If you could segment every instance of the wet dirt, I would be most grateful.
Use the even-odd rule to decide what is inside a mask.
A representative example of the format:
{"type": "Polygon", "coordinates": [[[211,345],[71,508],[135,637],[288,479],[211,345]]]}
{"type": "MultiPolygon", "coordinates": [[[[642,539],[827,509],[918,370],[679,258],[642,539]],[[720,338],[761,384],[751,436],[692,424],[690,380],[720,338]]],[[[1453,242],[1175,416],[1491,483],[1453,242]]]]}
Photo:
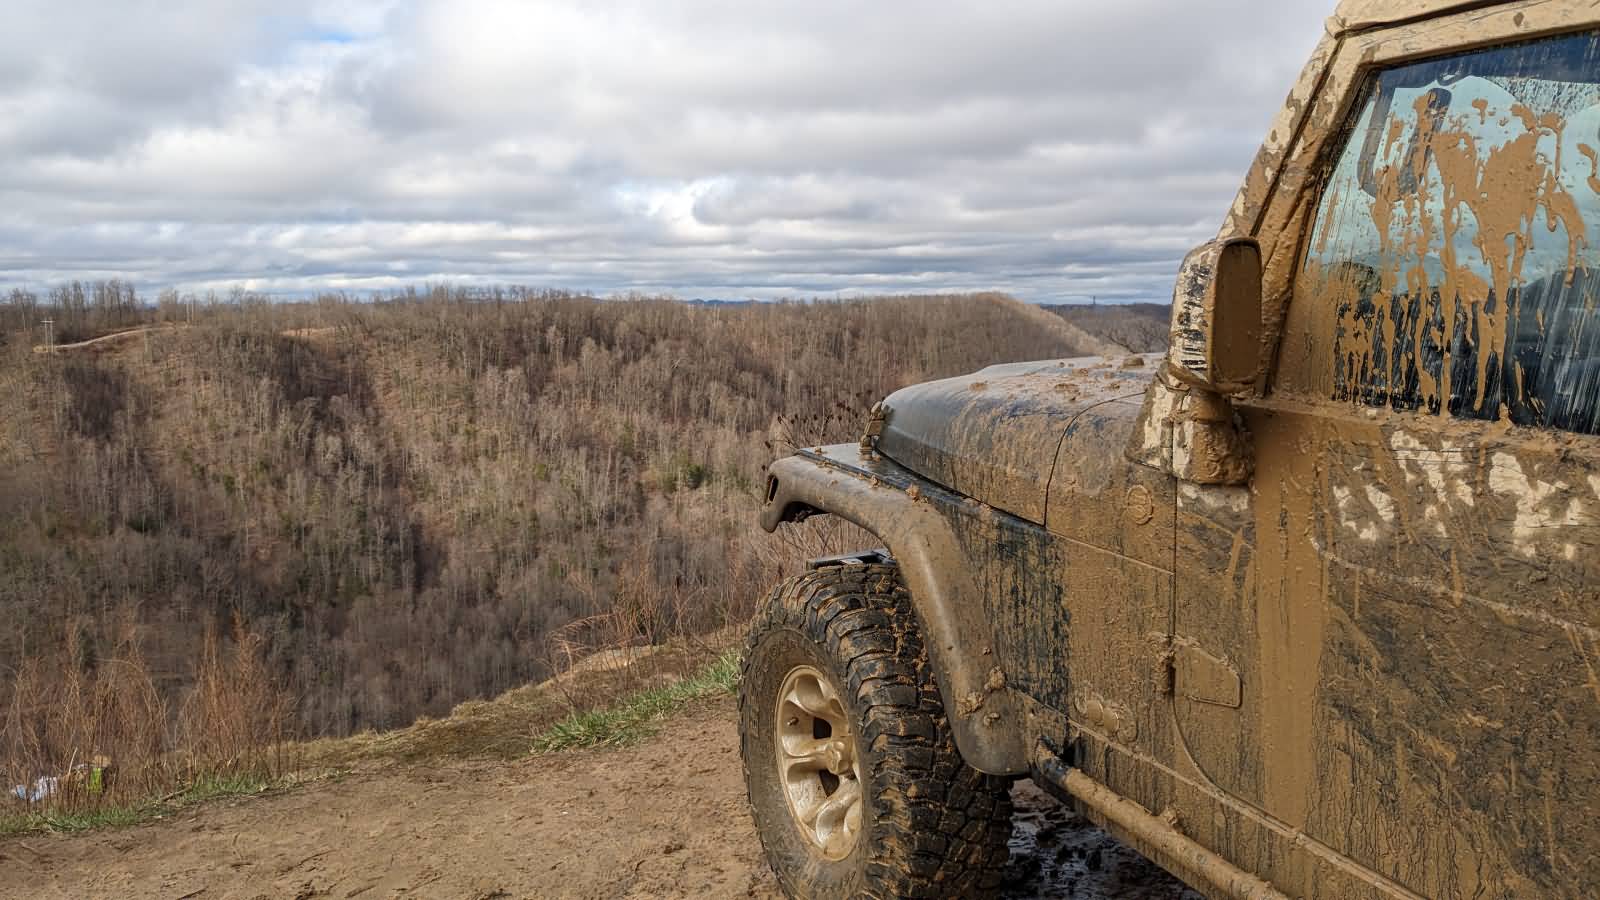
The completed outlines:
{"type": "Polygon", "coordinates": [[[1006,898],[1056,897],[1077,898],[1121,898],[1125,900],[1202,900],[1202,895],[1192,890],[1028,781],[1023,779],[1012,788],[1015,811],[1010,859],[1002,896],[1006,898]]]}
{"type": "MultiPolygon", "coordinates": [[[[777,898],[778,888],[764,861],[745,804],[732,700],[722,700],[684,713],[646,743],[623,750],[577,752],[507,763],[454,761],[432,766],[387,766],[261,796],[213,802],[137,828],[0,840],[0,898],[149,898],[199,900],[238,898],[526,898],[731,897],[777,898]]],[[[1106,897],[1187,900],[1199,897],[1026,782],[1013,789],[1019,808],[1005,897],[1106,897]]]]}

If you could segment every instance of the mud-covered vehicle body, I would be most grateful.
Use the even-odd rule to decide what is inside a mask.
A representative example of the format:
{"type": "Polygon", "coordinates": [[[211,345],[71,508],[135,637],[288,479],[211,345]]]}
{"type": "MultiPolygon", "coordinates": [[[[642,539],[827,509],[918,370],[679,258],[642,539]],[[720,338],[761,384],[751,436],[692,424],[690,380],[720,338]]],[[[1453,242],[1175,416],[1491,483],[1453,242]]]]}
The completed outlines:
{"type": "Polygon", "coordinates": [[[860,443],[810,449],[771,465],[762,524],[769,530],[813,514],[836,514],[874,533],[886,556],[832,561],[779,588],[752,634],[742,705],[747,778],[761,834],[779,877],[793,894],[983,894],[1004,858],[1007,776],[1030,776],[1192,885],[1214,897],[1600,897],[1600,262],[1600,8],[1589,2],[1345,1],[1278,116],[1217,239],[1186,259],[1176,289],[1168,359],[1077,360],[1003,366],[895,392],[876,409],[860,443]]]}

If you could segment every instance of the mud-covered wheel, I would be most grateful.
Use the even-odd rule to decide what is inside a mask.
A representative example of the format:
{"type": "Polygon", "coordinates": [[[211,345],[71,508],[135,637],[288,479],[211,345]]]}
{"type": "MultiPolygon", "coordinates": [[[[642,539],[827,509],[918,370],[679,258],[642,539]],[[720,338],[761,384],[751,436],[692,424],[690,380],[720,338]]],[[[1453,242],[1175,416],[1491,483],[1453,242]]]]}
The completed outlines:
{"type": "Polygon", "coordinates": [[[786,893],[793,898],[988,896],[997,891],[1006,861],[1011,815],[1007,780],[970,769],[957,753],[906,591],[894,566],[854,565],[821,569],[779,584],[753,625],[744,657],[740,707],[740,730],[745,779],[756,826],[768,860],[786,893]]]}

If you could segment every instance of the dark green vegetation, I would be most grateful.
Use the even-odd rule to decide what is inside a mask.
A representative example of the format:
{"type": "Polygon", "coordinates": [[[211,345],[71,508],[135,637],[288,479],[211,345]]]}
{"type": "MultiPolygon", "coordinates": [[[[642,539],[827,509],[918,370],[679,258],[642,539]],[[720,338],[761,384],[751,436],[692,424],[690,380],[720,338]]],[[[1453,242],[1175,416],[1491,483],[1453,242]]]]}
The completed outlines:
{"type": "Polygon", "coordinates": [[[746,619],[767,585],[792,572],[797,554],[751,527],[764,463],[794,444],[855,438],[866,407],[895,387],[999,362],[1080,354],[1070,335],[1044,329],[1015,302],[999,296],[904,298],[838,303],[699,306],[663,300],[604,301],[557,294],[436,291],[374,303],[268,304],[245,295],[195,308],[170,296],[147,308],[121,286],[55,291],[55,307],[17,293],[0,310],[7,334],[0,364],[0,656],[0,710],[11,709],[5,740],[43,733],[41,703],[18,700],[19,671],[102,672],[135,645],[168,711],[184,709],[207,630],[227,633],[233,620],[261,637],[268,670],[294,697],[296,732],[319,735],[398,726],[543,677],[593,649],[660,641],[746,619]],[[77,350],[35,354],[44,315],[54,315],[60,342],[153,322],[153,331],[77,350]]]}

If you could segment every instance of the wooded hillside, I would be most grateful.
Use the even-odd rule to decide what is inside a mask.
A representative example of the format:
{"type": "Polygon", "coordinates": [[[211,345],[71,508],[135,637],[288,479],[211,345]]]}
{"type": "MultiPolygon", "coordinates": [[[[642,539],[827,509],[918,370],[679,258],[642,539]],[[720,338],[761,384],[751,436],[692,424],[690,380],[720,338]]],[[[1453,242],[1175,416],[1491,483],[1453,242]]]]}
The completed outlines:
{"type": "Polygon", "coordinates": [[[132,289],[119,286],[36,299],[16,293],[0,310],[7,333],[0,373],[0,667],[12,674],[23,661],[74,643],[85,667],[125,640],[137,640],[164,693],[184,692],[206,629],[238,619],[264,637],[270,665],[293,689],[302,731],[320,735],[396,726],[543,676],[568,649],[708,629],[742,618],[787,563],[753,523],[764,463],[791,445],[856,438],[868,406],[897,386],[1002,362],[1082,354],[1070,330],[1052,331],[1012,300],[994,295],[714,306],[648,299],[602,301],[554,293],[433,291],[376,302],[267,303],[246,295],[196,309],[172,296],[153,309],[131,301],[132,289]],[[143,323],[161,327],[79,350],[36,354],[44,316],[55,317],[58,342],[143,323]]]}
{"type": "Polygon", "coordinates": [[[1084,305],[1055,305],[1044,308],[1077,327],[1098,337],[1113,342],[1134,352],[1164,352],[1168,342],[1171,307],[1165,304],[1134,303],[1130,304],[1084,305]]]}

